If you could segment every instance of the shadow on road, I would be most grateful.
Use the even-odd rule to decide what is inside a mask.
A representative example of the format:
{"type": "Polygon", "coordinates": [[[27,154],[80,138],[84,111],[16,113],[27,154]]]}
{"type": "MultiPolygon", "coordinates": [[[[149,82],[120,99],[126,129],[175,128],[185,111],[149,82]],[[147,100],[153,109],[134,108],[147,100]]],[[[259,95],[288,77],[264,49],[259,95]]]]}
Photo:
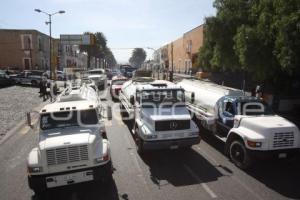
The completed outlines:
{"type": "Polygon", "coordinates": [[[299,188],[300,182],[300,157],[291,160],[273,161],[258,163],[256,167],[246,172],[248,174],[264,184],[271,189],[288,198],[296,199],[300,199],[300,192],[299,188]]]}
{"type": "Polygon", "coordinates": [[[188,185],[199,184],[199,180],[205,183],[215,181],[220,177],[223,176],[219,171],[204,158],[202,156],[192,149],[182,149],[173,151],[169,150],[165,150],[149,152],[142,156],[142,160],[149,166],[150,174],[150,178],[153,182],[159,186],[162,186],[166,184],[171,184],[175,186],[184,186],[188,185]],[[194,177],[197,176],[197,178],[194,177]]]}
{"type": "Polygon", "coordinates": [[[97,200],[95,199],[111,200],[128,199],[127,195],[126,194],[120,195],[120,199],[118,192],[115,182],[112,180],[110,184],[106,185],[98,183],[87,183],[79,184],[71,186],[61,187],[53,189],[51,189],[47,191],[43,194],[38,196],[34,195],[32,196],[32,200],[54,200],[52,199],[59,200],[97,200]]]}

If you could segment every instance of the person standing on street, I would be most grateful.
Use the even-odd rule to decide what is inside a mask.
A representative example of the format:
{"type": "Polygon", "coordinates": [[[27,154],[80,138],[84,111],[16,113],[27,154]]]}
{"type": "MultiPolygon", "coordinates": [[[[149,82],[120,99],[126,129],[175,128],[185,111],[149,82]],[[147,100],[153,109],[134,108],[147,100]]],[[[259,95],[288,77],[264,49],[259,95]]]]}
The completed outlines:
{"type": "Polygon", "coordinates": [[[47,83],[46,78],[43,78],[41,82],[41,96],[43,97],[43,101],[46,101],[46,85],[47,83]]]}
{"type": "Polygon", "coordinates": [[[48,79],[46,83],[46,92],[47,98],[48,100],[50,96],[50,100],[52,103],[52,99],[51,88],[52,84],[50,79],[48,79]]]}

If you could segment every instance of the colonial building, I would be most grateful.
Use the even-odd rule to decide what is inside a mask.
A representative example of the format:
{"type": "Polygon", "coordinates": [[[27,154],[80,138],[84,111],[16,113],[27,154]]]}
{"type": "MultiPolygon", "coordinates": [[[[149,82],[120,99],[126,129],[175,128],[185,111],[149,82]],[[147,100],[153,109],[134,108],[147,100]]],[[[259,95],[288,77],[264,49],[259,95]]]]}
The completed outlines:
{"type": "Polygon", "coordinates": [[[82,52],[81,53],[78,45],[75,45],[61,44],[60,59],[60,64],[59,69],[62,70],[64,69],[62,68],[79,68],[86,69],[87,65],[87,54],[82,52]]]}
{"type": "Polygon", "coordinates": [[[12,69],[21,70],[38,69],[45,70],[49,68],[49,36],[40,32],[36,30],[22,30],[4,29],[0,29],[0,68],[5,69],[9,68],[12,69]]]}
{"type": "Polygon", "coordinates": [[[203,44],[203,25],[201,25],[183,34],[183,36],[174,41],[173,41],[166,45],[160,48],[162,62],[165,68],[167,68],[171,70],[173,65],[174,72],[181,73],[189,73],[192,68],[197,68],[196,63],[199,49],[203,44]]]}

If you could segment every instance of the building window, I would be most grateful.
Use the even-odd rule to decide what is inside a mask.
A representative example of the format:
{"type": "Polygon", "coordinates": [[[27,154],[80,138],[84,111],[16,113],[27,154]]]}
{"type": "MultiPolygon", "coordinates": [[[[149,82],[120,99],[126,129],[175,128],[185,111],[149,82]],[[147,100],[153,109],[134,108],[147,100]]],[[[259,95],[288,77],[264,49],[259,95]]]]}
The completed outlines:
{"type": "Polygon", "coordinates": [[[22,36],[21,34],[22,49],[27,50],[31,50],[32,48],[32,35],[30,34],[23,34],[22,36]]]}

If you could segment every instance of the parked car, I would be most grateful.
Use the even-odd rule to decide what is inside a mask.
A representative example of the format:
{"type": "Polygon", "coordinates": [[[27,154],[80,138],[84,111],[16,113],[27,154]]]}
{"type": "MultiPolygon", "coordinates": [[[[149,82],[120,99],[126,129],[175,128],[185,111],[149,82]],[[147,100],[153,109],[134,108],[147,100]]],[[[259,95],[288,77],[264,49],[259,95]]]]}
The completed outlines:
{"type": "Polygon", "coordinates": [[[9,86],[14,84],[14,80],[10,78],[10,76],[5,73],[7,72],[3,71],[0,71],[0,87],[9,86]]]}
{"type": "MultiPolygon", "coordinates": [[[[56,79],[60,81],[67,79],[66,78],[66,74],[62,71],[58,71],[54,72],[56,73],[56,79]]],[[[44,73],[44,77],[45,76],[48,78],[50,78],[50,71],[48,70],[44,73]]]]}
{"type": "Polygon", "coordinates": [[[12,80],[13,78],[16,84],[23,84],[27,85],[38,86],[40,82],[42,79],[44,73],[43,71],[35,70],[25,70],[19,74],[12,76],[12,80]]]}

